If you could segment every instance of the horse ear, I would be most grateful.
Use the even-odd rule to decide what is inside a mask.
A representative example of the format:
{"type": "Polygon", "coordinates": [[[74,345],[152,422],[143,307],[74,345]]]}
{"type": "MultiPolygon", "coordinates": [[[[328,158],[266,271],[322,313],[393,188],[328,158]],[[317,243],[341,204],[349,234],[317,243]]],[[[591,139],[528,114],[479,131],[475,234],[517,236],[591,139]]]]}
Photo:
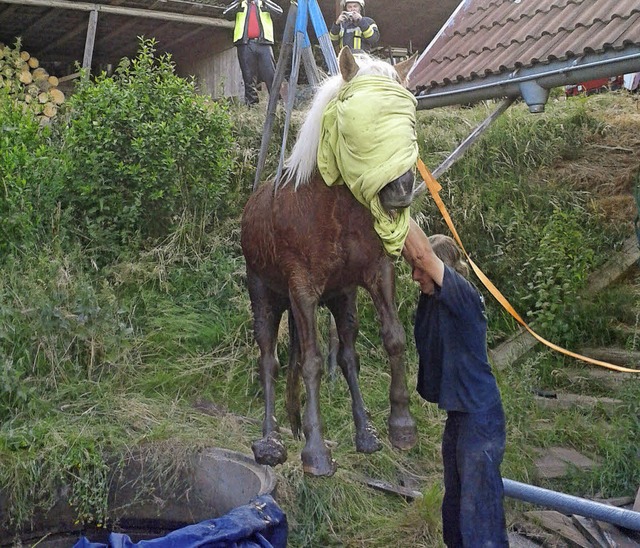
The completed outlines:
{"type": "Polygon", "coordinates": [[[396,64],[394,67],[398,75],[400,82],[404,85],[407,77],[410,71],[413,67],[418,57],[418,52],[416,51],[412,56],[405,60],[396,64]]]}
{"type": "Polygon", "coordinates": [[[338,57],[338,61],[341,74],[344,80],[347,82],[351,81],[358,71],[359,67],[349,47],[344,46],[340,52],[338,57]]]}

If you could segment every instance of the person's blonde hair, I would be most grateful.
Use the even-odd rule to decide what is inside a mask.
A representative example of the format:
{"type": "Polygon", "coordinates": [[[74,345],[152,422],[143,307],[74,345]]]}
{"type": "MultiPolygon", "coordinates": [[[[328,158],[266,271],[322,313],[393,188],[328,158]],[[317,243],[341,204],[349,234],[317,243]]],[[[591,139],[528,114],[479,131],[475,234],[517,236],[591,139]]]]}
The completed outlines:
{"type": "Polygon", "coordinates": [[[462,252],[456,243],[451,237],[441,234],[437,234],[429,237],[429,241],[436,256],[440,258],[444,263],[465,277],[469,277],[469,266],[463,258],[462,252]]]}

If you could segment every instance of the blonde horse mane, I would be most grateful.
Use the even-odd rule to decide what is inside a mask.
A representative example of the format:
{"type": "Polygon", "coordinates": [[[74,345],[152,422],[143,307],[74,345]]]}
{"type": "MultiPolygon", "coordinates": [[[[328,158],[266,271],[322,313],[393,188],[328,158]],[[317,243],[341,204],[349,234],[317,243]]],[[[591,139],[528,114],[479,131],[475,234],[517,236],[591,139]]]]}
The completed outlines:
{"type": "MultiPolygon", "coordinates": [[[[347,83],[341,74],[328,78],[320,85],[298,133],[296,141],[284,165],[286,171],[283,181],[283,185],[293,181],[296,189],[308,182],[316,169],[317,157],[323,114],[328,105],[338,94],[341,88],[347,83]]],[[[369,75],[385,76],[396,81],[401,81],[394,67],[388,63],[365,54],[356,54],[355,58],[359,68],[356,76],[369,75]]]]}

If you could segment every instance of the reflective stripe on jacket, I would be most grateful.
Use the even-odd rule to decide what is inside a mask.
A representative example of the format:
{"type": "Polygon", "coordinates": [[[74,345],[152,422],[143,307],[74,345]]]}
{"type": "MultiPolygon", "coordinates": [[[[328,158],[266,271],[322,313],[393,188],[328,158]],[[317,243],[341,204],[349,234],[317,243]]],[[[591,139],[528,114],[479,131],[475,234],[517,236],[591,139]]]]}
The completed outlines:
{"type": "Polygon", "coordinates": [[[369,52],[372,46],[378,42],[380,36],[378,28],[374,20],[368,17],[364,17],[360,20],[360,24],[349,22],[338,25],[334,23],[329,31],[331,41],[339,41],[339,48],[346,46],[355,51],[359,50],[369,52]]]}
{"type": "MultiPolygon", "coordinates": [[[[274,44],[274,38],[273,23],[270,13],[263,9],[263,0],[257,0],[256,5],[258,9],[258,19],[260,27],[260,35],[259,42],[264,43],[274,44]]],[[[248,4],[247,0],[242,0],[242,8],[236,14],[233,40],[234,44],[242,43],[246,42],[246,28],[248,24],[248,4]]]]}

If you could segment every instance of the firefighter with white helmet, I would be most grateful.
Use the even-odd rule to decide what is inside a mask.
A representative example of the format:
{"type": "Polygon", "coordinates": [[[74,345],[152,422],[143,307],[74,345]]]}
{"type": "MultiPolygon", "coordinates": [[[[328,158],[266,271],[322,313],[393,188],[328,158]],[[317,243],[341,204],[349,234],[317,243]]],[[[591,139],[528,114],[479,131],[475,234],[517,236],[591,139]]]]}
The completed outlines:
{"type": "Polygon", "coordinates": [[[329,35],[332,41],[339,43],[339,49],[347,45],[353,52],[369,52],[372,46],[378,42],[380,36],[378,28],[374,20],[364,15],[365,0],[341,0],[341,7],[343,10],[331,27],[329,35]]]}

